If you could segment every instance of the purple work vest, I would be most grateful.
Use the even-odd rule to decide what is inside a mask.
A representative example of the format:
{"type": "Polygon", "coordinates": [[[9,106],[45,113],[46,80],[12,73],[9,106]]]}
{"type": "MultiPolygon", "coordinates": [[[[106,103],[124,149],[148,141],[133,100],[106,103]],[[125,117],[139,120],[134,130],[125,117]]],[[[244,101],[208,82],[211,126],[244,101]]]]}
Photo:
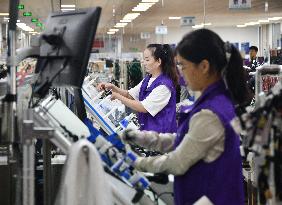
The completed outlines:
{"type": "Polygon", "coordinates": [[[150,113],[140,113],[138,114],[138,118],[140,125],[140,130],[148,130],[155,131],[161,133],[174,133],[177,131],[176,118],[176,92],[172,80],[163,74],[161,74],[153,81],[151,85],[147,88],[148,83],[151,77],[151,75],[147,75],[144,79],[142,83],[139,95],[139,101],[143,100],[151,93],[153,89],[160,85],[165,85],[171,92],[171,96],[169,101],[167,105],[158,113],[153,117],[150,113]]]}
{"type": "Polygon", "coordinates": [[[199,161],[187,170],[186,174],[179,176],[175,176],[174,187],[174,191],[175,205],[191,205],[203,196],[207,196],[214,205],[244,205],[243,180],[240,151],[239,150],[239,136],[234,131],[229,122],[235,117],[234,107],[230,99],[229,93],[226,89],[222,79],[207,88],[196,102],[191,106],[183,109],[180,118],[180,125],[178,128],[177,137],[175,141],[175,148],[179,145],[183,139],[184,135],[188,132],[190,118],[196,113],[204,109],[209,109],[217,115],[225,128],[225,137],[224,152],[214,161],[210,163],[207,163],[202,160],[199,161]]]}

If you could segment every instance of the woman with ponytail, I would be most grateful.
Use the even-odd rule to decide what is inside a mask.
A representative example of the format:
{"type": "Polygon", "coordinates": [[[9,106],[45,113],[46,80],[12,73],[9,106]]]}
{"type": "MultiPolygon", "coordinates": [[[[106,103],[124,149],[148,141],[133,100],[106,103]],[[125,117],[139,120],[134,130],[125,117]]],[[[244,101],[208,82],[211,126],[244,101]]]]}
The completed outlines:
{"type": "Polygon", "coordinates": [[[178,79],[172,50],[168,44],[149,44],[144,52],[143,63],[146,70],[146,76],[138,85],[128,91],[119,88],[109,83],[102,83],[97,87],[101,90],[103,89],[112,90],[112,99],[118,99],[125,105],[138,112],[138,118],[140,125],[140,130],[155,131],[165,133],[175,133],[177,129],[176,120],[176,86],[178,79]]]}
{"type": "Polygon", "coordinates": [[[241,158],[239,148],[239,137],[232,128],[231,121],[236,117],[235,112],[235,104],[243,104],[249,100],[246,82],[244,78],[243,61],[237,49],[232,45],[228,43],[224,43],[220,37],[215,33],[206,29],[200,29],[187,34],[180,42],[177,47],[177,59],[187,84],[194,91],[199,91],[202,93],[192,106],[182,107],[182,111],[178,125],[177,135],[165,134],[160,134],[129,130],[125,131],[123,138],[128,143],[138,143],[151,149],[156,149],[169,153],[159,156],[144,158],[140,157],[136,160],[135,167],[142,171],[158,173],[174,174],[174,196],[176,205],[191,205],[205,196],[212,204],[219,205],[244,205],[243,180],[241,163],[241,158]]]}

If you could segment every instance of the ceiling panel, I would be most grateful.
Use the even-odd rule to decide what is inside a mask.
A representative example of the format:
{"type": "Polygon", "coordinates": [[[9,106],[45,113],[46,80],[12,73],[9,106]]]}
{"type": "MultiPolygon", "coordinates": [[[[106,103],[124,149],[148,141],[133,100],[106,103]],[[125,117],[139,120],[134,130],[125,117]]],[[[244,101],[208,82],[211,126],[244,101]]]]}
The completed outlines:
{"type": "MultiPolygon", "coordinates": [[[[158,3],[151,7],[148,11],[144,12],[136,19],[125,27],[125,33],[138,33],[142,31],[146,31],[153,32],[156,25],[160,25],[162,22],[169,27],[180,27],[180,20],[168,20],[169,16],[196,16],[196,23],[202,23],[204,18],[204,0],[163,0],[163,4],[161,0],[158,3]]],[[[282,0],[268,0],[269,7],[268,12],[264,11],[265,0],[252,0],[252,8],[245,10],[228,10],[228,0],[206,0],[206,22],[211,22],[215,26],[236,26],[234,25],[269,17],[278,16],[282,16],[282,0]]],[[[98,33],[104,33],[123,17],[126,13],[130,12],[132,8],[138,4],[141,0],[61,0],[62,4],[76,4],[78,8],[83,8],[97,6],[102,6],[102,15],[99,24],[98,33]],[[115,15],[113,15],[113,9],[115,9],[115,15]]],[[[44,22],[49,12],[53,10],[59,10],[59,0],[21,0],[20,2],[25,5],[25,11],[31,11],[34,17],[38,18],[44,22]]],[[[0,0],[0,12],[8,12],[8,0],[0,0]]],[[[30,23],[30,18],[22,17],[19,19],[23,22],[30,23]]]]}
{"type": "MultiPolygon", "coordinates": [[[[228,8],[229,0],[206,0],[206,22],[211,22],[215,26],[228,26],[235,25],[264,18],[271,16],[282,16],[282,0],[272,0],[268,1],[269,7],[269,11],[267,12],[264,11],[264,7],[265,1],[261,0],[252,0],[252,9],[242,10],[231,10],[228,8]]],[[[174,0],[169,3],[171,1],[166,0],[163,8],[161,4],[153,6],[150,10],[145,13],[144,17],[139,18],[134,21],[135,32],[150,30],[156,25],[160,25],[162,21],[169,27],[180,27],[180,21],[167,19],[170,16],[196,16],[196,23],[202,23],[204,18],[204,6],[203,1],[199,0],[174,0]]]]}

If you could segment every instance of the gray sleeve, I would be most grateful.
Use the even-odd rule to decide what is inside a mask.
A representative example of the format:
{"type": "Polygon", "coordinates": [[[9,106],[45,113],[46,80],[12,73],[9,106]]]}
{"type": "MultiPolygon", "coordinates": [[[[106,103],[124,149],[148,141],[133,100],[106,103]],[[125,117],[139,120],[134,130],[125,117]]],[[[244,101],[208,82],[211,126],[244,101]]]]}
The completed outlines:
{"type": "Polygon", "coordinates": [[[127,132],[127,138],[126,140],[124,136],[123,138],[123,142],[124,141],[131,144],[135,144],[143,147],[148,149],[149,150],[157,151],[165,153],[173,150],[174,141],[176,136],[176,134],[168,133],[159,133],[152,131],[131,130],[127,132]]]}
{"type": "MultiPolygon", "coordinates": [[[[210,151],[215,148],[218,142],[224,138],[224,128],[220,120],[215,114],[210,111],[202,110],[196,114],[191,118],[189,128],[190,126],[189,132],[185,135],[183,140],[175,150],[167,154],[159,156],[143,158],[141,157],[137,159],[136,164],[136,168],[142,171],[157,173],[163,172],[169,174],[180,175],[184,174],[187,170],[197,162],[202,159],[204,160],[210,151]]],[[[219,157],[222,152],[222,150],[219,155],[215,158],[219,157]]]]}

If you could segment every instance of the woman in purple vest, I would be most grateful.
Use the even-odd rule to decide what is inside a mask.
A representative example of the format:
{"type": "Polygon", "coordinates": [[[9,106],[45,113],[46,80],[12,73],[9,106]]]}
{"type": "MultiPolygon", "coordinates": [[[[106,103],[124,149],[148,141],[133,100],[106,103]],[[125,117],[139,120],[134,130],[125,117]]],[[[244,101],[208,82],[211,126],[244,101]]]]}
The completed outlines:
{"type": "Polygon", "coordinates": [[[151,132],[127,130],[124,134],[123,138],[125,142],[132,143],[136,143],[149,149],[157,150],[168,154],[146,158],[138,157],[135,164],[136,168],[142,171],[157,173],[165,173],[175,175],[174,186],[174,196],[176,205],[191,205],[205,196],[209,199],[212,204],[219,205],[244,205],[243,180],[241,162],[241,158],[239,150],[239,137],[234,131],[231,125],[231,121],[235,118],[234,104],[244,104],[248,97],[246,82],[244,78],[243,61],[238,51],[232,44],[224,43],[220,37],[215,33],[206,29],[201,29],[192,32],[186,35],[177,46],[178,57],[178,61],[188,86],[194,91],[201,91],[201,95],[192,106],[183,107],[179,123],[177,134],[160,134],[151,132]]]}
{"type": "Polygon", "coordinates": [[[97,87],[100,89],[112,90],[112,99],[117,99],[130,108],[138,112],[138,118],[140,125],[140,130],[145,130],[166,133],[175,133],[177,129],[176,120],[176,92],[175,88],[178,80],[172,50],[168,44],[149,44],[144,52],[143,63],[147,73],[145,78],[135,87],[127,91],[109,83],[102,83],[97,87]]]}

